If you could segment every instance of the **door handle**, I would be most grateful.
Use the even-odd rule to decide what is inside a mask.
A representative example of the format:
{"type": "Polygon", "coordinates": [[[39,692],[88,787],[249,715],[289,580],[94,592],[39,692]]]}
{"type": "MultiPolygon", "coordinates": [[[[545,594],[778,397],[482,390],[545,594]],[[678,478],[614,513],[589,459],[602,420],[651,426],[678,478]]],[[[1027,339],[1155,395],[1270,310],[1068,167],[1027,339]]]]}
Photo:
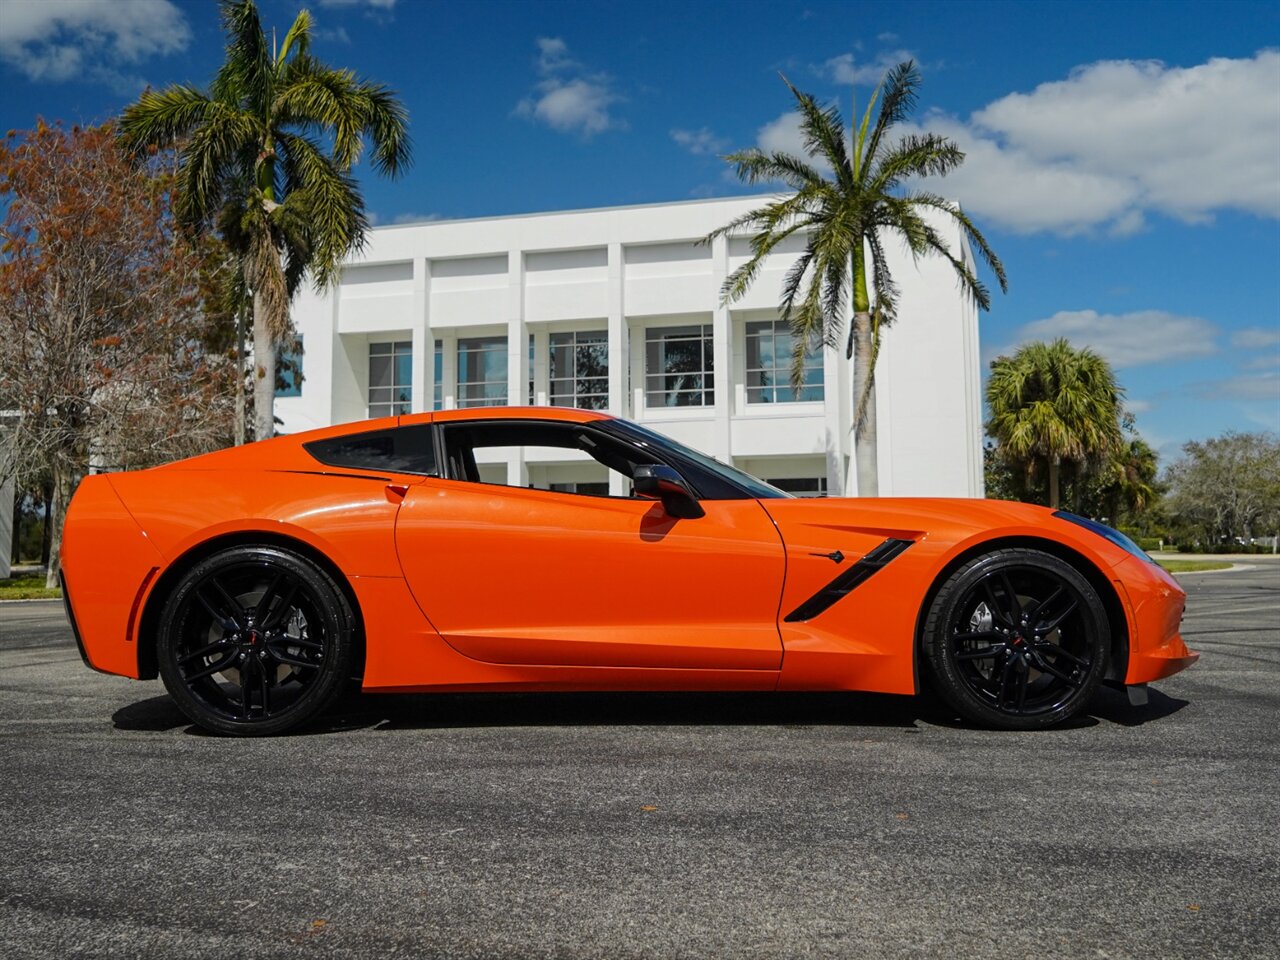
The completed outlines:
{"type": "Polygon", "coordinates": [[[409,485],[390,483],[385,486],[388,501],[399,504],[407,494],[409,490],[409,485]]]}

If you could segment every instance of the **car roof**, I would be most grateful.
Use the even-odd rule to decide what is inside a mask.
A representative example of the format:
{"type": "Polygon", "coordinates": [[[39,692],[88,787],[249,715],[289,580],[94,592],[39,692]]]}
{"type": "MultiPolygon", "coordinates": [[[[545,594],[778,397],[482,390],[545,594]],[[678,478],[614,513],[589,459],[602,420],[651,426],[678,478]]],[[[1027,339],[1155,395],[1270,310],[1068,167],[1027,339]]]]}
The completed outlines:
{"type": "Polygon", "coordinates": [[[429,423],[446,423],[458,421],[490,419],[517,420],[522,419],[550,421],[560,421],[581,423],[611,419],[610,415],[596,411],[562,407],[550,407],[489,406],[435,411],[401,416],[398,420],[400,426],[429,423]]]}

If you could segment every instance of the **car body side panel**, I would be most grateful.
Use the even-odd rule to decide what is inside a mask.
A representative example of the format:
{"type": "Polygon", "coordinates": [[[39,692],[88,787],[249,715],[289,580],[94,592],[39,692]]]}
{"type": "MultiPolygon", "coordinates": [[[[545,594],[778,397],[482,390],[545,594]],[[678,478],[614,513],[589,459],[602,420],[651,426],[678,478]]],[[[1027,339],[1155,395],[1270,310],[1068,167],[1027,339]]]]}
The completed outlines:
{"type": "Polygon", "coordinates": [[[780,689],[845,689],[908,694],[916,691],[916,630],[929,589],[953,560],[984,543],[1011,539],[1053,541],[1080,555],[1113,581],[1121,571],[1132,589],[1138,590],[1149,607],[1136,607],[1121,593],[1131,641],[1129,683],[1182,655],[1181,640],[1160,648],[1163,639],[1149,642],[1165,651],[1143,667],[1143,651],[1150,635],[1167,636],[1168,627],[1155,622],[1181,614],[1182,593],[1169,575],[1084,529],[1055,518],[1043,507],[994,501],[886,498],[871,500],[779,500],[763,502],[784,537],[788,561],[788,581],[783,600],[780,626],[785,650],[780,689]],[[846,555],[842,570],[878,543],[890,538],[910,539],[912,545],[837,603],[809,621],[787,623],[785,617],[839,571],[829,559],[812,555],[839,549],[846,555]],[[1136,661],[1133,652],[1136,636],[1140,645],[1136,661]]]}
{"type": "Polygon", "coordinates": [[[421,613],[404,580],[393,578],[353,578],[352,583],[364,614],[366,633],[377,640],[368,644],[363,689],[369,692],[473,692],[506,690],[555,691],[629,690],[638,691],[768,691],[777,687],[777,670],[719,670],[511,665],[483,662],[464,656],[442,640],[431,623],[421,613]]]}
{"type": "Polygon", "coordinates": [[[488,484],[429,479],[408,492],[397,521],[397,547],[406,579],[422,610],[451,645],[469,658],[493,663],[620,667],[778,670],[783,653],[775,620],[784,577],[783,547],[769,516],[753,500],[707,501],[701,519],[674,519],[656,501],[586,496],[488,484]]]}
{"type": "Polygon", "coordinates": [[[265,533],[297,539],[329,558],[347,576],[402,577],[394,547],[394,520],[400,497],[388,489],[388,480],[405,488],[422,480],[416,476],[345,475],[257,470],[187,470],[173,467],[87,478],[77,491],[68,514],[68,535],[64,555],[69,593],[87,654],[95,667],[134,678],[139,675],[138,643],[152,641],[138,636],[142,610],[164,598],[151,596],[171,564],[189,551],[221,536],[265,533]]]}
{"type": "Polygon", "coordinates": [[[408,487],[422,480],[419,476],[359,474],[355,471],[329,474],[255,470],[159,470],[113,475],[110,480],[137,521],[167,560],[174,560],[192,548],[215,537],[246,531],[262,531],[296,538],[322,551],[348,576],[401,576],[394,545],[394,522],[400,498],[386,488],[389,482],[408,487]]]}

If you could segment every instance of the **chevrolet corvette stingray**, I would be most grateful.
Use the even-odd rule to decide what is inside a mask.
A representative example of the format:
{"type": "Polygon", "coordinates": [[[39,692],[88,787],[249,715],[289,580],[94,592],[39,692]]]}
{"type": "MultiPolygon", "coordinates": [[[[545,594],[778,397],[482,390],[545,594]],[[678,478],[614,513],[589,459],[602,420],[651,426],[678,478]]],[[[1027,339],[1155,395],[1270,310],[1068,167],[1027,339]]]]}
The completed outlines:
{"type": "Polygon", "coordinates": [[[1125,536],[1093,520],[1028,504],[962,499],[800,499],[634,423],[594,412],[559,408],[472,408],[365,421],[259,442],[141,471],[88,476],[67,510],[62,556],[63,597],[81,655],[95,670],[141,679],[161,678],[177,706],[197,725],[225,735],[277,734],[315,718],[354,677],[365,691],[868,691],[910,695],[929,687],[964,720],[989,727],[1036,730],[1084,711],[1102,681],[1140,689],[1195,662],[1178,632],[1186,597],[1176,582],[1125,536]],[[544,450],[614,476],[613,483],[543,489],[496,482],[490,465],[514,448],[544,450]]]}

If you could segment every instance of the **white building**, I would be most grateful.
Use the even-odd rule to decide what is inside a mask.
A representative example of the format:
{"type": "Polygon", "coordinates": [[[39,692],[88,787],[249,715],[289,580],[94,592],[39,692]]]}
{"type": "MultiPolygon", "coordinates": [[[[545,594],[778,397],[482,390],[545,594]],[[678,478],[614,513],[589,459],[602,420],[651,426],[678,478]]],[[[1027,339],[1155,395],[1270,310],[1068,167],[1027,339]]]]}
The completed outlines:
{"type": "MultiPolygon", "coordinates": [[[[798,241],[772,255],[747,297],[727,308],[719,300],[724,276],[750,256],[747,237],[697,243],[705,235],[762,202],[760,196],[379,227],[371,232],[365,256],[343,270],[341,286],[324,294],[302,293],[294,313],[303,348],[301,389],[276,401],[285,432],[396,413],[507,403],[588,406],[628,417],[794,492],[842,494],[851,452],[851,366],[842,349],[815,352],[799,397],[790,388],[791,339],[777,308],[782,278],[804,244],[798,241]]],[[[975,308],[962,297],[949,264],[933,257],[915,264],[905,249],[888,251],[900,290],[899,323],[885,335],[876,374],[881,495],[979,496],[983,495],[978,328],[975,308]]],[[[588,491],[582,484],[604,484],[604,469],[593,461],[527,460],[514,450],[480,467],[487,480],[588,491]]],[[[958,232],[940,218],[936,225],[967,258],[970,254],[958,232]]]]}

